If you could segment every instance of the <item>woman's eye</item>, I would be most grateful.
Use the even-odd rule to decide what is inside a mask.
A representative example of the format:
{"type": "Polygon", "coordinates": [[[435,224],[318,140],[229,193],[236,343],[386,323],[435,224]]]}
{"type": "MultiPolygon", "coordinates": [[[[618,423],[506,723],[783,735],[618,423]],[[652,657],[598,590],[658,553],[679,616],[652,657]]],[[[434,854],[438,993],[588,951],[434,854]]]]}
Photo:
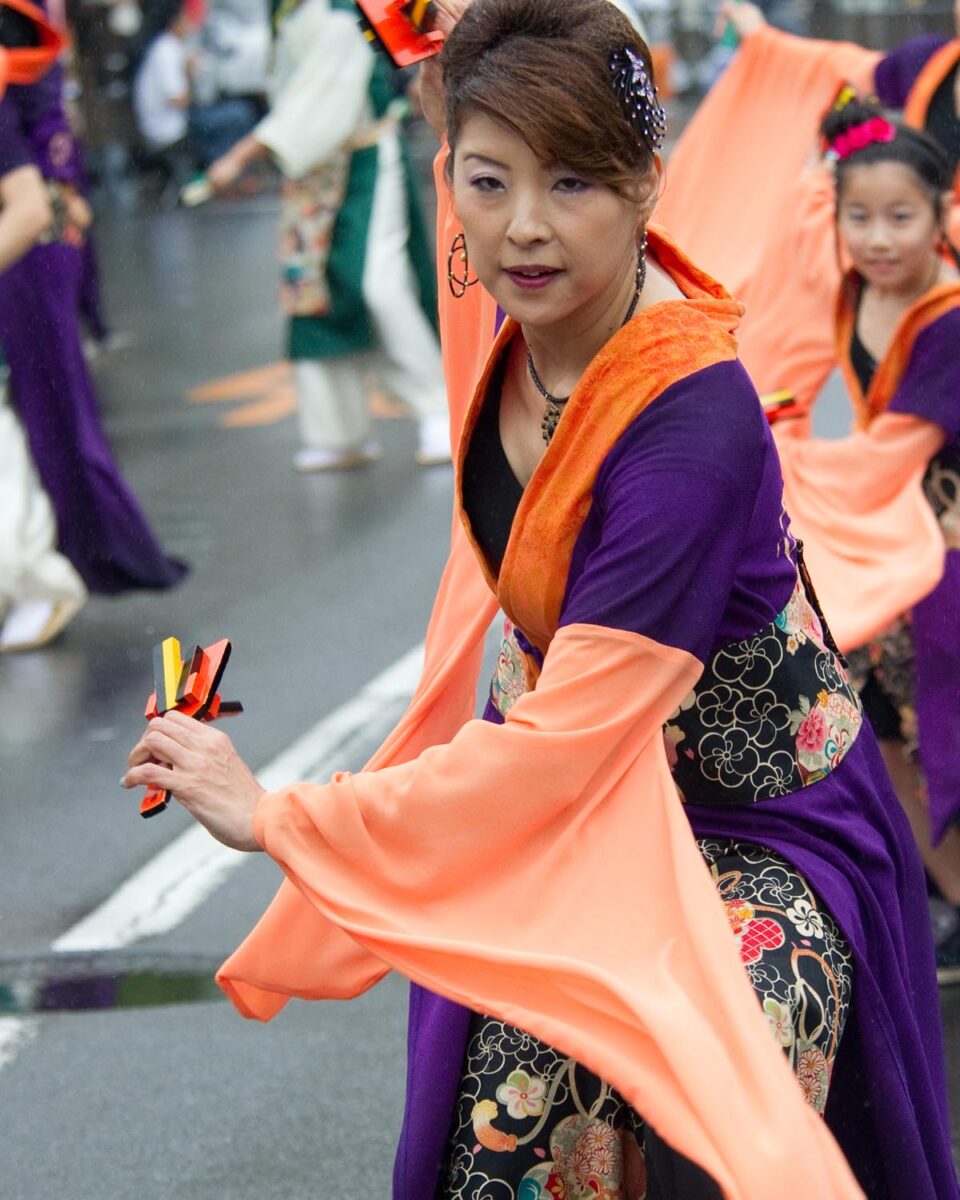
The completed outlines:
{"type": "Polygon", "coordinates": [[[470,180],[470,185],[478,191],[488,193],[501,190],[503,186],[501,181],[495,177],[487,175],[481,175],[470,180]]]}
{"type": "Polygon", "coordinates": [[[562,193],[572,194],[584,191],[590,186],[585,180],[573,176],[560,178],[555,184],[555,189],[562,193]]]}
{"type": "Polygon", "coordinates": [[[894,213],[894,220],[898,223],[903,223],[910,220],[913,214],[908,211],[902,211],[894,213]]]}

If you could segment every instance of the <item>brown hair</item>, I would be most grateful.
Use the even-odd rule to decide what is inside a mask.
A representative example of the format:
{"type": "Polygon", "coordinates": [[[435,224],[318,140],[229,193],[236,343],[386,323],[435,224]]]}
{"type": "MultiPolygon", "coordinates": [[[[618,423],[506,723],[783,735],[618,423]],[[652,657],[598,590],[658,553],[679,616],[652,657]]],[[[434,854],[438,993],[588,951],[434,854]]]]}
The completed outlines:
{"type": "Polygon", "coordinates": [[[627,18],[607,0],[475,0],[449,35],[440,57],[445,95],[447,136],[453,152],[464,115],[478,109],[509,127],[520,136],[543,163],[559,163],[622,194],[632,192],[640,175],[650,166],[654,154],[629,121],[614,92],[610,61],[614,53],[628,48],[644,62],[652,81],[653,73],[649,50],[627,18]]]}

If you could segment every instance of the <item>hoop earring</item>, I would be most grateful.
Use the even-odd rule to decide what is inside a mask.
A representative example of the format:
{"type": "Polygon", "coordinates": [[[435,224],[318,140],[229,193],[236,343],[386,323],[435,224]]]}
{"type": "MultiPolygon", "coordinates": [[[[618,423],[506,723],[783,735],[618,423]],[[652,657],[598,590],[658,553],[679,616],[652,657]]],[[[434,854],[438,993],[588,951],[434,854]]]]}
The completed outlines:
{"type": "Polygon", "coordinates": [[[479,282],[477,277],[470,278],[468,256],[465,234],[461,231],[452,241],[447,258],[447,279],[450,290],[454,298],[462,298],[468,288],[479,282]],[[461,273],[457,274],[453,266],[458,258],[461,265],[461,273]]]}

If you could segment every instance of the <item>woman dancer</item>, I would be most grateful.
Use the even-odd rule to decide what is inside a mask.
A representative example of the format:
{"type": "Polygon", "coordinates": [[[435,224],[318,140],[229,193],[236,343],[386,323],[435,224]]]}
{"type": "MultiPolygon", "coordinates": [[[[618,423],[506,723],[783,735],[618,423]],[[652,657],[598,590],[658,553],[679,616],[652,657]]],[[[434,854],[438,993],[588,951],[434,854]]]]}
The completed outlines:
{"type": "MultiPolygon", "coordinates": [[[[905,572],[892,567],[885,599],[895,619],[849,657],[854,676],[929,873],[946,902],[960,906],[960,834],[953,824],[960,813],[960,734],[955,699],[960,673],[956,636],[960,613],[960,282],[945,230],[951,203],[952,165],[938,145],[918,131],[887,121],[877,107],[848,97],[824,119],[827,155],[835,162],[837,231],[852,265],[838,293],[836,348],[853,406],[856,432],[844,441],[797,440],[792,422],[778,427],[789,509],[816,566],[820,544],[828,539],[836,551],[843,543],[836,512],[853,511],[848,556],[858,561],[869,539],[875,499],[920,476],[938,525],[940,553],[947,552],[932,582],[921,566],[927,531],[903,539],[913,556],[905,572]],[[906,582],[916,600],[898,613],[896,598],[906,582]]],[[[863,599],[854,569],[845,593],[831,587],[828,609],[841,625],[863,599]]],[[[960,919],[937,950],[944,968],[960,963],[960,919]]]]}
{"type": "MultiPolygon", "coordinates": [[[[79,295],[84,267],[82,250],[85,207],[71,191],[70,171],[79,167],[70,134],[58,125],[59,98],[41,78],[4,98],[11,129],[30,147],[34,163],[48,181],[54,201],[54,222],[48,237],[0,276],[0,347],[8,365],[11,400],[25,428],[38,476],[54,507],[60,547],[90,591],[111,594],[138,588],[166,588],[179,582],[186,572],[185,564],[165,556],[117,465],[102,430],[93,383],[86,364],[79,325],[79,295]]],[[[23,0],[16,7],[34,12],[40,21],[44,14],[23,0]]]]}
{"type": "Polygon", "coordinates": [[[126,784],[167,787],[227,844],[271,853],[290,877],[259,926],[222,971],[221,981],[243,1013],[267,1019],[292,995],[356,995],[395,967],[414,979],[408,1109],[394,1177],[397,1198],[472,1196],[485,1183],[504,1196],[771,1197],[789,1177],[793,1197],[857,1196],[861,1192],[814,1111],[824,1111],[868,1195],[957,1196],[946,1126],[936,999],[921,870],[871,735],[812,603],[783,518],[779,469],[767,422],[735,354],[736,302],[647,224],[657,194],[662,121],[645,44],[604,0],[478,0],[454,29],[443,53],[450,182],[462,229],[448,262],[454,292],[484,286],[507,313],[467,413],[457,466],[460,520],[430,629],[425,677],[406,716],[364,773],[264,794],[223,735],[174,715],[154,722],[132,753],[126,784]],[[509,618],[484,720],[470,720],[485,632],[499,603],[509,618]]]}

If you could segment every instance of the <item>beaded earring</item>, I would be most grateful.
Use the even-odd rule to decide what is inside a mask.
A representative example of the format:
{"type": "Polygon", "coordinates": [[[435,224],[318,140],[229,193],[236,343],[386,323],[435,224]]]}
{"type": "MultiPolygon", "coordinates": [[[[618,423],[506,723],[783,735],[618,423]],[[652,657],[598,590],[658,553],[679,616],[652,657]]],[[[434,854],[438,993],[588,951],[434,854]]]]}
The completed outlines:
{"type": "Polygon", "coordinates": [[[447,258],[447,281],[452,295],[456,298],[462,298],[468,288],[480,281],[475,275],[471,280],[469,276],[469,262],[465,234],[461,231],[452,241],[447,258]],[[458,259],[462,270],[458,274],[455,270],[455,264],[458,259]]]}

